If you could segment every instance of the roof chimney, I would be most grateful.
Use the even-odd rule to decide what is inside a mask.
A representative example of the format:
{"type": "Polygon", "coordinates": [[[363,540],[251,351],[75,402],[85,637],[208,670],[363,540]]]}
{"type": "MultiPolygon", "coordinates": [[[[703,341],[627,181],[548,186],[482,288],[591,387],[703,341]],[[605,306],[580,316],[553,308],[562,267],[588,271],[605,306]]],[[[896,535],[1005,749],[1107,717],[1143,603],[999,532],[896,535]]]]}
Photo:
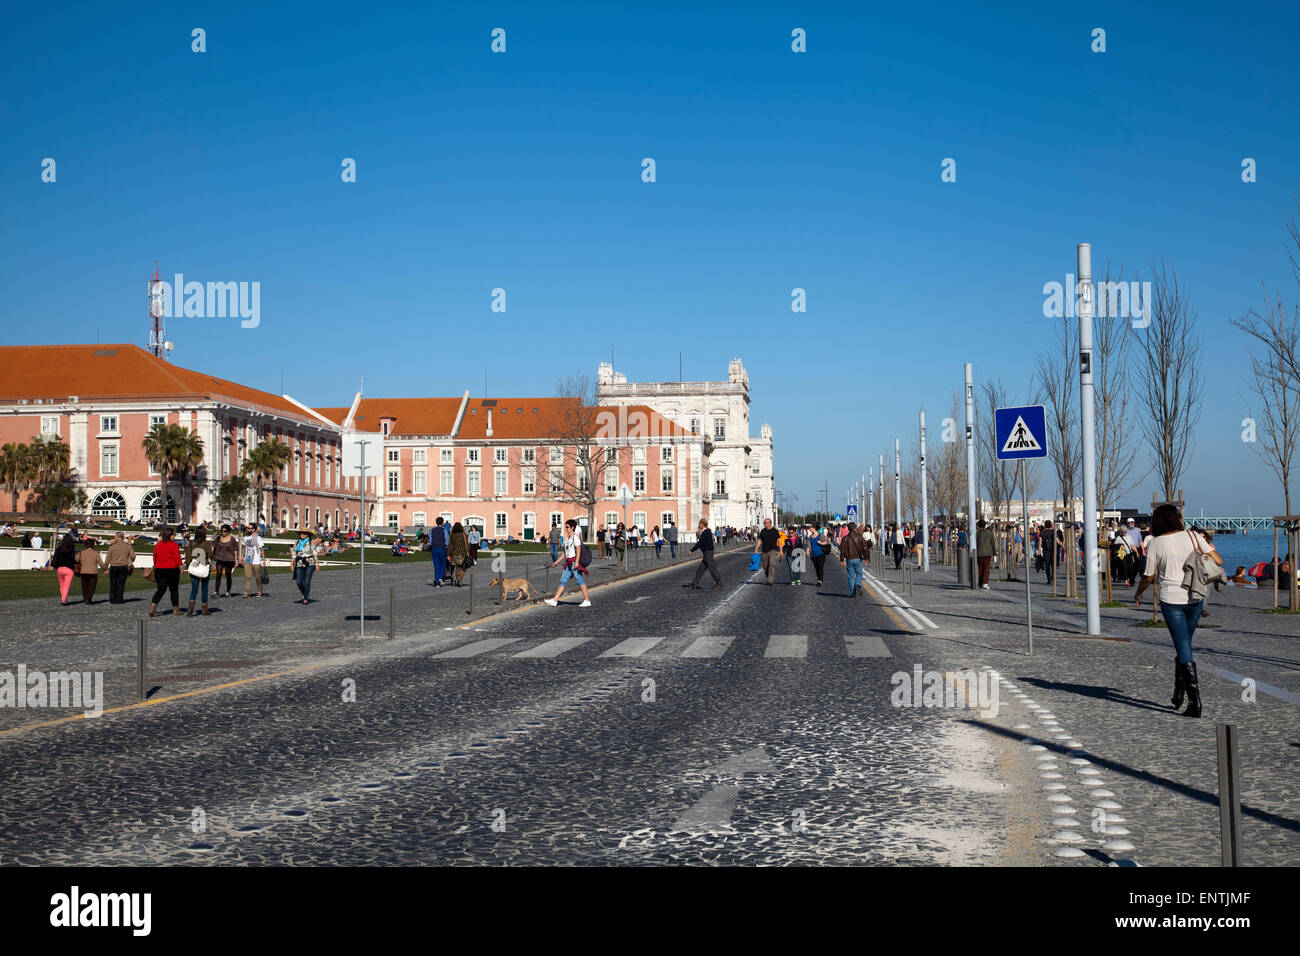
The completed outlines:
{"type": "Polygon", "coordinates": [[[493,436],[492,419],[492,408],[487,408],[487,416],[486,437],[490,438],[493,436]]]}

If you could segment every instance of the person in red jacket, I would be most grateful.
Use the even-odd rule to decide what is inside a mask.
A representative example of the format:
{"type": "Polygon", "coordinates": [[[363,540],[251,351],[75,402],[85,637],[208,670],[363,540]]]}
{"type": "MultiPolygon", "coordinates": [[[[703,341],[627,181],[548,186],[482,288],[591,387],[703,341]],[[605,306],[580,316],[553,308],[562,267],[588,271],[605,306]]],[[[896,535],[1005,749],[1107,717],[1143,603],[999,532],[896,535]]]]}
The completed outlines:
{"type": "Polygon", "coordinates": [[[181,558],[179,546],[172,538],[172,530],[164,529],[160,535],[160,539],[153,549],[153,562],[156,590],[151,601],[148,614],[152,617],[156,616],[156,608],[165,591],[169,591],[172,605],[172,615],[179,614],[179,600],[178,589],[181,565],[181,558]]]}

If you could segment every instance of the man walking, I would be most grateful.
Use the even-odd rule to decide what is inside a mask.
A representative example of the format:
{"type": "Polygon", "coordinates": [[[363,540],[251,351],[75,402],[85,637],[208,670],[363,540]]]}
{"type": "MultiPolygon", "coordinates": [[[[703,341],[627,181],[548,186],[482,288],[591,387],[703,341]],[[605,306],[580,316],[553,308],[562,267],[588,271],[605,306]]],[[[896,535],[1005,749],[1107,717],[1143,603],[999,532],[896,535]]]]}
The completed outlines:
{"type": "MultiPolygon", "coordinates": [[[[566,533],[562,538],[564,567],[560,579],[558,588],[553,597],[545,599],[545,603],[551,606],[557,606],[569,579],[576,579],[583,597],[580,607],[592,607],[586,583],[587,566],[581,563],[582,553],[585,547],[577,531],[577,519],[567,519],[565,529],[566,533]]],[[[590,560],[589,549],[586,553],[586,559],[590,560]]],[[[552,565],[559,563],[558,558],[552,565]]]]}
{"type": "Polygon", "coordinates": [[[690,550],[693,552],[697,550],[701,552],[701,560],[693,580],[690,584],[682,586],[692,589],[699,589],[699,583],[707,568],[715,583],[714,589],[719,591],[723,587],[714,557],[715,543],[713,533],[708,527],[707,519],[701,518],[697,530],[697,540],[690,550]]]}
{"type": "Polygon", "coordinates": [[[674,523],[669,522],[665,524],[663,532],[663,537],[669,543],[671,557],[675,559],[676,553],[676,547],[678,539],[678,532],[674,523]]]}
{"type": "Polygon", "coordinates": [[[109,570],[110,604],[124,604],[124,592],[127,578],[134,564],[136,555],[132,547],[126,540],[123,532],[118,531],[108,549],[107,560],[109,570]]]}
{"type": "Polygon", "coordinates": [[[439,516],[428,534],[428,538],[434,570],[434,587],[442,587],[447,565],[447,556],[450,540],[443,518],[439,516]]]}
{"type": "Polygon", "coordinates": [[[761,553],[761,569],[765,573],[767,586],[772,586],[774,582],[775,561],[780,552],[780,534],[772,525],[772,520],[768,517],[764,522],[763,530],[759,534],[754,553],[761,553]]]}
{"type": "Polygon", "coordinates": [[[992,529],[986,527],[985,521],[981,519],[977,523],[976,543],[979,574],[979,584],[982,589],[990,590],[989,580],[990,566],[997,547],[992,529]]]}
{"type": "Polygon", "coordinates": [[[552,566],[558,561],[561,534],[558,522],[553,521],[548,538],[549,550],[552,566]]]}
{"type": "Polygon", "coordinates": [[[847,569],[849,589],[848,597],[856,597],[865,594],[863,587],[863,561],[867,553],[867,545],[855,522],[849,522],[847,532],[841,540],[839,546],[841,566],[847,569]]]}
{"type": "Polygon", "coordinates": [[[1049,585],[1053,583],[1057,555],[1058,535],[1052,521],[1048,519],[1043,524],[1040,536],[1040,550],[1043,560],[1043,566],[1046,573],[1046,578],[1049,585]]]}

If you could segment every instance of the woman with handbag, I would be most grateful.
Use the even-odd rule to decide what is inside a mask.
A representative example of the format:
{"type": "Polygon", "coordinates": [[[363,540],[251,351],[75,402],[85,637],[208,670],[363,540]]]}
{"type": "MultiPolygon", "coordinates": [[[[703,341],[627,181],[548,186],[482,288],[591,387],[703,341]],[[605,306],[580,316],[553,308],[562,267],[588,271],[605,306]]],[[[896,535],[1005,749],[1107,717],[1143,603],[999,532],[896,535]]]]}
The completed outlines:
{"type": "Polygon", "coordinates": [[[200,526],[193,532],[193,539],[187,546],[185,553],[187,571],[190,577],[191,585],[187,617],[194,617],[196,597],[201,594],[201,614],[209,615],[208,602],[209,581],[213,565],[212,557],[213,545],[208,541],[206,529],[200,526]]]}
{"type": "Polygon", "coordinates": [[[152,580],[157,584],[148,612],[150,617],[156,616],[156,607],[165,592],[169,592],[172,604],[172,615],[179,614],[179,600],[178,591],[181,562],[180,548],[174,540],[171,529],[163,529],[160,533],[159,540],[153,549],[152,580]]]}
{"type": "Polygon", "coordinates": [[[306,605],[310,603],[310,595],[311,581],[317,564],[317,550],[309,531],[304,529],[299,531],[299,537],[292,551],[291,557],[295,581],[302,596],[301,600],[294,602],[306,605]]]}
{"type": "Polygon", "coordinates": [[[1161,505],[1153,512],[1150,542],[1146,550],[1146,566],[1135,595],[1135,606],[1140,606],[1142,594],[1155,580],[1160,608],[1176,650],[1175,687],[1171,703],[1176,711],[1187,698],[1187,707],[1182,716],[1201,717],[1202,709],[1197,671],[1192,652],[1192,642],[1203,607],[1203,594],[1198,598],[1185,583],[1185,566],[1194,554],[1197,561],[1210,561],[1221,567],[1223,561],[1215,549],[1201,535],[1185,530],[1180,513],[1175,505],[1161,505]]]}
{"type": "Polygon", "coordinates": [[[448,565],[453,574],[455,586],[462,586],[462,580],[470,561],[470,548],[468,536],[460,522],[455,522],[451,530],[448,554],[448,565]]]}
{"type": "Polygon", "coordinates": [[[55,570],[60,593],[62,606],[67,606],[69,590],[77,572],[78,562],[76,547],[76,539],[69,531],[55,548],[49,563],[55,570]]]}

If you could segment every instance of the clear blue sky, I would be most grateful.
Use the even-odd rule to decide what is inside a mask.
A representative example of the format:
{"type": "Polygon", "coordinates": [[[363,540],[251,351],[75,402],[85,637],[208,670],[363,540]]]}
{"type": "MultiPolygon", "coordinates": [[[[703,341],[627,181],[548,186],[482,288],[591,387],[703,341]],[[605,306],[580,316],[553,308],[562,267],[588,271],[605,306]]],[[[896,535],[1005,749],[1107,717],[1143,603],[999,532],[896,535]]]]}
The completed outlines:
{"type": "MultiPolygon", "coordinates": [[[[778,484],[810,507],[824,479],[835,496],[926,409],[941,420],[967,360],[1025,398],[1035,353],[1049,343],[1041,286],[1073,271],[1075,243],[1090,240],[1096,260],[1135,269],[1160,256],[1179,269],[1204,331],[1208,386],[1191,472],[1183,483],[1194,512],[1277,511],[1278,484],[1239,437],[1247,403],[1245,341],[1227,320],[1262,302],[1261,281],[1296,303],[1283,230],[1300,185],[1300,75],[1294,49],[1300,7],[1290,2],[1253,5],[979,5],[745,4],[722,14],[700,4],[299,5],[218,3],[113,10],[93,4],[11,6],[0,41],[0,199],[4,343],[147,341],[145,282],[156,258],[165,277],[261,282],[261,326],[246,330],[230,319],[172,319],[176,362],[277,391],[317,404],[345,404],[364,373],[369,395],[481,394],[485,368],[493,394],[551,394],[557,375],[593,370],[614,345],[617,367],[635,381],[675,378],[680,349],[688,378],[724,378],[729,357],[742,356],[751,376],[754,424],[770,422],[776,435],[778,484]],[[790,312],[791,288],[807,289],[808,313],[790,312]],[[1240,182],[1242,157],[1258,161],[1258,183],[1240,182]],[[489,52],[492,28],[507,29],[507,53],[489,52]],[[342,158],[357,159],[358,183],[340,182],[342,158]],[[1091,28],[1107,29],[1107,53],[1091,53],[1091,28]],[[808,53],[790,52],[792,28],[807,30],[808,53]],[[191,28],[207,30],[207,53],[191,53],[191,28]],[[508,312],[490,312],[492,288],[506,288],[508,312]],[[957,159],[957,183],[939,182],[944,157],[957,159]],[[40,182],[42,158],[57,160],[57,183],[40,182]],[[656,159],[658,182],[641,182],[642,157],[656,159]]],[[[1150,501],[1151,479],[1129,497],[1150,501]]]]}

